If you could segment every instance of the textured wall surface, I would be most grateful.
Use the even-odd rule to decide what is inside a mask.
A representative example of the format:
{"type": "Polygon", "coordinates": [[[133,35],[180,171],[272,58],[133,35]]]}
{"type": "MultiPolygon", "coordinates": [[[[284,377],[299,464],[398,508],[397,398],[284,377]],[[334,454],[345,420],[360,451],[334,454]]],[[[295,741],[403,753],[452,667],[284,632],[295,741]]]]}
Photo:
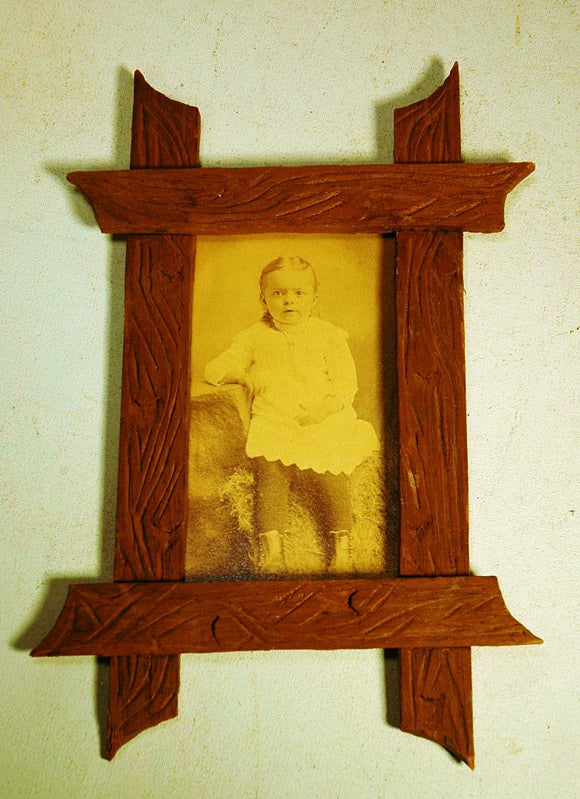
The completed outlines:
{"type": "Polygon", "coordinates": [[[492,3],[343,0],[210,2],[109,0],[27,2],[5,1],[1,40],[2,181],[0,234],[2,347],[0,504],[2,557],[0,699],[4,734],[0,757],[0,797],[260,797],[431,797],[571,797],[578,788],[578,516],[575,472],[577,468],[578,204],[578,4],[569,0],[496,0],[492,3]],[[49,630],[69,582],[111,579],[121,358],[124,243],[99,234],[89,208],[63,179],[68,170],[128,167],[133,69],[140,69],[156,90],[201,108],[203,166],[231,165],[389,162],[392,158],[392,109],[427,95],[442,82],[456,59],[460,63],[464,160],[534,160],[537,169],[508,199],[504,233],[465,236],[466,336],[470,463],[471,567],[476,574],[497,574],[509,609],[546,643],[541,647],[473,650],[476,772],[458,765],[440,748],[387,725],[395,700],[385,696],[383,653],[370,651],[256,653],[183,657],[179,718],[140,735],[107,764],[99,755],[106,669],[89,657],[33,661],[26,652],[49,630]]]}

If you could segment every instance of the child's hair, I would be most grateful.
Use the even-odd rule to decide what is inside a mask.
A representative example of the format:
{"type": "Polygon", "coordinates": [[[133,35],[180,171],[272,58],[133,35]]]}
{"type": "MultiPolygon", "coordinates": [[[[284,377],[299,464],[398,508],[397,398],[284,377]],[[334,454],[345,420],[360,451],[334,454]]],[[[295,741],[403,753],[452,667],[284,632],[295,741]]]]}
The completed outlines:
{"type": "MultiPolygon", "coordinates": [[[[314,292],[316,295],[318,288],[318,283],[315,271],[311,264],[304,259],[298,256],[280,256],[267,264],[262,271],[260,278],[260,292],[263,299],[266,279],[272,273],[282,269],[287,268],[299,271],[307,271],[311,274],[313,282],[314,292]]],[[[274,322],[267,308],[265,306],[262,320],[269,326],[275,328],[274,322]]],[[[314,315],[318,315],[316,309],[314,315]]]]}
{"type": "Polygon", "coordinates": [[[286,268],[292,269],[298,271],[309,271],[313,279],[314,293],[316,293],[318,288],[317,278],[314,270],[311,264],[303,258],[296,256],[281,256],[267,264],[262,271],[260,278],[260,291],[263,294],[267,276],[276,271],[286,268]]]}

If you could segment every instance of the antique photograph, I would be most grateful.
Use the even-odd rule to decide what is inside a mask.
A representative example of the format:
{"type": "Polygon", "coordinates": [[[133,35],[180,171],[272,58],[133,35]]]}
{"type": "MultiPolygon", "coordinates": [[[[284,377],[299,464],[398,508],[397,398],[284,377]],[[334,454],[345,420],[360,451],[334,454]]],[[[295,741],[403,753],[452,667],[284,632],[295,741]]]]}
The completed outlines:
{"type": "Polygon", "coordinates": [[[305,574],[319,575],[384,574],[396,568],[396,505],[397,465],[395,396],[394,269],[394,241],[393,237],[295,234],[198,238],[193,295],[191,406],[189,468],[189,516],[186,567],[187,578],[277,577],[305,574]]]}

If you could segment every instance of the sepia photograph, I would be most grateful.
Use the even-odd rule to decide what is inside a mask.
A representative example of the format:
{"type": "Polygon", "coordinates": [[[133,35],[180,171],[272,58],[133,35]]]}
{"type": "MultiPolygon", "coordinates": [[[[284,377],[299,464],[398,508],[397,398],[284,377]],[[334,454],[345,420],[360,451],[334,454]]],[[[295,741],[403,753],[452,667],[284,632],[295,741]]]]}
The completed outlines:
{"type": "Polygon", "coordinates": [[[359,235],[294,235],[199,237],[195,265],[192,330],[192,366],[189,467],[189,515],[186,560],[186,579],[260,578],[305,575],[330,576],[396,574],[398,528],[395,331],[394,310],[394,237],[359,235]]]}

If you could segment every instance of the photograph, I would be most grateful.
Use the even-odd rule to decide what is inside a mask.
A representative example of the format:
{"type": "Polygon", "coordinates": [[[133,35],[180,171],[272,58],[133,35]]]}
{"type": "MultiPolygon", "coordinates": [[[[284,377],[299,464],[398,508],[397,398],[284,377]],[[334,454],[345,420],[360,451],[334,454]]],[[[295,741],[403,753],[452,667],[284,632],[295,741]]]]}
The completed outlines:
{"type": "Polygon", "coordinates": [[[188,533],[186,555],[186,579],[258,579],[302,575],[332,576],[394,574],[397,566],[397,496],[396,351],[394,309],[394,237],[359,235],[267,235],[198,237],[193,292],[188,533]]]}

